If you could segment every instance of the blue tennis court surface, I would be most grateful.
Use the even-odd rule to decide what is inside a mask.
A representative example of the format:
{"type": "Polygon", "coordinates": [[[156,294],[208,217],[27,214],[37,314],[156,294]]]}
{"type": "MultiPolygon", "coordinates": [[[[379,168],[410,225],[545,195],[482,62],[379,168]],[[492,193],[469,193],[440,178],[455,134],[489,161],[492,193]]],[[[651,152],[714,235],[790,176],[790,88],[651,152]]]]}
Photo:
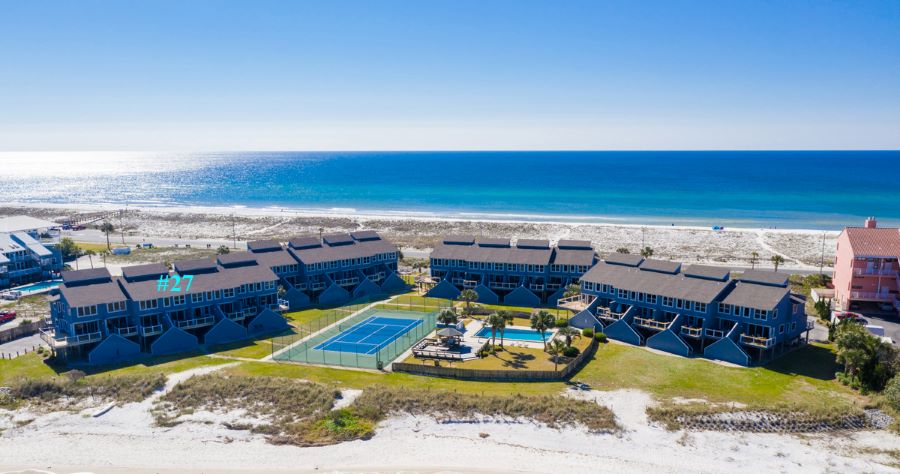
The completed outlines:
{"type": "Polygon", "coordinates": [[[351,352],[362,354],[373,355],[386,346],[410,331],[410,330],[423,323],[422,319],[407,319],[383,317],[371,317],[356,324],[350,328],[314,347],[315,350],[342,352],[351,352]]]}

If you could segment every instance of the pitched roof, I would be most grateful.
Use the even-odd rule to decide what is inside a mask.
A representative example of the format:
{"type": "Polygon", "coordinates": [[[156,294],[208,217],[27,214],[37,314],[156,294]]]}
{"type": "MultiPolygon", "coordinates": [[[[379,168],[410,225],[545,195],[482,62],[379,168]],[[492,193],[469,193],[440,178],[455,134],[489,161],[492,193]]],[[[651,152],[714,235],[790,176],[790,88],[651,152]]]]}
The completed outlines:
{"type": "Polygon", "coordinates": [[[662,273],[675,274],[679,272],[681,267],[681,263],[671,261],[656,259],[645,259],[639,266],[640,270],[650,271],[654,271],[662,273]]]}
{"type": "MultiPolygon", "coordinates": [[[[191,294],[239,287],[244,284],[252,284],[260,282],[277,281],[278,277],[268,267],[264,266],[251,264],[237,268],[226,268],[217,266],[213,272],[193,274],[188,288],[188,282],[182,280],[180,284],[182,291],[177,293],[158,292],[157,282],[153,280],[146,280],[133,282],[121,281],[123,287],[132,299],[138,301],[159,298],[181,294],[191,294]]],[[[171,286],[175,282],[169,282],[171,286]]]]}
{"type": "Polygon", "coordinates": [[[248,250],[256,252],[270,251],[274,250],[281,249],[281,245],[277,241],[273,240],[255,240],[253,241],[248,241],[247,246],[248,250]]]}
{"type": "Polygon", "coordinates": [[[552,250],[548,248],[540,249],[513,247],[495,247],[476,245],[462,245],[444,243],[436,245],[431,255],[434,258],[463,260],[474,262],[521,264],[549,265],[552,254],[552,250]]]}
{"type": "Polygon", "coordinates": [[[470,235],[448,235],[444,237],[442,242],[445,244],[455,244],[470,245],[475,242],[475,237],[470,235]]]}
{"type": "Polygon", "coordinates": [[[516,246],[520,248],[533,248],[542,249],[549,248],[549,240],[537,239],[517,239],[516,246]]]}
{"type": "Polygon", "coordinates": [[[123,276],[126,280],[131,281],[153,277],[155,279],[164,274],[168,274],[168,270],[167,266],[161,263],[149,263],[151,264],[136,265],[124,267],[122,269],[123,276]]]}
{"type": "Polygon", "coordinates": [[[616,252],[608,255],[604,260],[608,263],[636,267],[643,261],[643,257],[639,255],[634,254],[630,254],[620,253],[616,252]]]}
{"type": "Polygon", "coordinates": [[[769,285],[774,285],[782,287],[786,287],[788,283],[788,275],[783,273],[777,273],[773,271],[751,269],[743,272],[737,279],[741,281],[769,285]]]}
{"type": "Polygon", "coordinates": [[[370,230],[363,230],[361,231],[351,232],[351,237],[356,240],[359,241],[373,240],[377,240],[381,239],[380,235],[375,232],[376,231],[370,230]]]}
{"type": "Polygon", "coordinates": [[[103,268],[87,269],[71,271],[66,271],[62,272],[62,277],[64,284],[77,284],[97,280],[111,280],[111,275],[106,267],[103,268]]]}
{"type": "Polygon", "coordinates": [[[347,234],[348,241],[339,237],[327,238],[324,245],[320,245],[313,247],[297,247],[293,245],[295,239],[291,239],[291,247],[289,251],[297,260],[305,264],[309,264],[332,261],[338,261],[346,259],[369,257],[382,253],[396,252],[397,248],[393,243],[382,239],[359,241],[354,240],[347,234]]]}
{"type": "Polygon", "coordinates": [[[299,237],[295,237],[289,240],[288,245],[295,249],[303,249],[316,247],[320,247],[322,244],[319,238],[315,236],[301,236],[299,237]]]}
{"type": "Polygon", "coordinates": [[[275,251],[269,251],[257,253],[251,253],[260,266],[262,265],[270,267],[290,265],[296,265],[298,262],[291,253],[283,249],[275,251]]]}
{"type": "Polygon", "coordinates": [[[220,265],[227,267],[231,267],[257,263],[256,254],[248,251],[243,251],[239,252],[231,252],[224,254],[217,255],[217,260],[220,265]]]}
{"type": "Polygon", "coordinates": [[[349,244],[354,242],[354,240],[349,234],[338,233],[334,234],[327,234],[322,237],[323,242],[329,245],[333,246],[349,244]]]}
{"type": "Polygon", "coordinates": [[[483,237],[478,239],[478,243],[480,246],[495,247],[510,247],[510,239],[506,238],[489,238],[483,237]]]}
{"type": "Polygon", "coordinates": [[[854,255],[858,257],[896,257],[900,258],[900,229],[894,228],[871,228],[849,227],[844,230],[847,235],[854,255]]]}
{"type": "Polygon", "coordinates": [[[743,282],[737,282],[733,290],[722,300],[723,303],[738,306],[745,307],[767,311],[775,309],[778,304],[789,292],[786,288],[743,282]]]}
{"type": "Polygon", "coordinates": [[[564,249],[571,249],[590,250],[592,249],[592,245],[591,241],[587,240],[579,240],[563,239],[558,241],[557,247],[564,249]]]}
{"type": "Polygon", "coordinates": [[[19,215],[0,219],[0,232],[8,233],[20,231],[26,231],[59,226],[57,223],[24,215],[19,215]]]}
{"type": "Polygon", "coordinates": [[[559,265],[569,265],[590,266],[594,264],[595,252],[591,249],[584,250],[578,249],[556,249],[551,263],[559,265]]]}
{"type": "MultiPolygon", "coordinates": [[[[105,281],[107,282],[74,286],[64,283],[59,286],[60,293],[70,307],[80,307],[105,304],[109,303],[125,301],[126,297],[119,286],[115,281],[105,281]]],[[[155,282],[148,282],[151,284],[155,286],[155,282]]]]}
{"type": "Polygon", "coordinates": [[[176,272],[180,274],[213,271],[216,267],[216,262],[211,258],[198,258],[200,259],[195,259],[176,261],[173,265],[176,272]]]}
{"type": "Polygon", "coordinates": [[[682,271],[687,276],[701,278],[720,280],[723,281],[728,279],[730,275],[730,270],[727,268],[714,266],[693,264],[682,271]]]}
{"type": "Polygon", "coordinates": [[[591,282],[611,285],[615,288],[706,303],[710,303],[728,286],[727,282],[689,278],[679,274],[669,274],[650,271],[643,271],[638,268],[601,262],[582,276],[581,280],[591,282]]]}

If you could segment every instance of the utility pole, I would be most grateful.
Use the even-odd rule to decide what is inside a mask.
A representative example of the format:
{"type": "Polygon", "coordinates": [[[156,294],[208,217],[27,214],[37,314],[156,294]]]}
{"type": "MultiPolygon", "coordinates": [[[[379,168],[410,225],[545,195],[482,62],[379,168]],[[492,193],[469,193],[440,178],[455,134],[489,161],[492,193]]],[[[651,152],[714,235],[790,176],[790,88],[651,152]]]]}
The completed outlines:
{"type": "Polygon", "coordinates": [[[823,285],[824,283],[824,275],[823,271],[824,265],[824,256],[825,246],[826,232],[823,231],[822,246],[821,258],[820,263],[820,275],[822,275],[823,285]]]}
{"type": "Polygon", "coordinates": [[[233,248],[237,250],[236,243],[236,231],[234,215],[232,212],[231,218],[232,222],[233,234],[233,248]]]}
{"type": "Polygon", "coordinates": [[[642,235],[642,239],[641,248],[642,252],[645,247],[645,236],[646,228],[642,227],[641,229],[642,235]]]}

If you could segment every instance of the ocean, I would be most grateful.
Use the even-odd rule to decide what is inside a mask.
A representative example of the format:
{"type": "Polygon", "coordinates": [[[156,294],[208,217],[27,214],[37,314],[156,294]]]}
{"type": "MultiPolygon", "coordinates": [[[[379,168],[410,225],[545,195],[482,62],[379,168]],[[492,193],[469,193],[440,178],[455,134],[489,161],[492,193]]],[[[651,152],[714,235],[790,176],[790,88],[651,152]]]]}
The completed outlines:
{"type": "Polygon", "coordinates": [[[237,206],[362,213],[543,221],[839,229],[847,225],[860,225],[866,216],[875,215],[884,225],[900,225],[900,151],[713,151],[629,152],[606,151],[600,152],[326,152],[154,153],[0,153],[0,202],[97,204],[106,203],[136,206],[237,206]]]}

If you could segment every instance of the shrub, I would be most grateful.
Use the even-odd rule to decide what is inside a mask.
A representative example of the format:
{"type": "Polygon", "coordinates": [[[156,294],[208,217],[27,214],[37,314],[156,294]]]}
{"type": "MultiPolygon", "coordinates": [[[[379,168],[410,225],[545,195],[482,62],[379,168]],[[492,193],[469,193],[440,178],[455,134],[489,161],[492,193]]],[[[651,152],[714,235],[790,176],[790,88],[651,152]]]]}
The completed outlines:
{"type": "Polygon", "coordinates": [[[591,338],[594,337],[594,330],[591,328],[584,328],[582,331],[582,335],[585,337],[591,338]]]}
{"type": "Polygon", "coordinates": [[[567,319],[563,318],[558,318],[555,323],[557,328],[561,328],[568,327],[569,324],[567,319]]]}
{"type": "Polygon", "coordinates": [[[563,356],[571,358],[576,357],[579,355],[580,351],[577,347],[573,346],[569,346],[564,349],[563,356]]]}
{"type": "Polygon", "coordinates": [[[604,332],[598,332],[594,334],[594,338],[599,342],[603,343],[607,343],[608,339],[604,332]]]}
{"type": "Polygon", "coordinates": [[[884,390],[883,394],[888,405],[895,410],[900,411],[900,375],[893,377],[887,384],[884,390]]]}

